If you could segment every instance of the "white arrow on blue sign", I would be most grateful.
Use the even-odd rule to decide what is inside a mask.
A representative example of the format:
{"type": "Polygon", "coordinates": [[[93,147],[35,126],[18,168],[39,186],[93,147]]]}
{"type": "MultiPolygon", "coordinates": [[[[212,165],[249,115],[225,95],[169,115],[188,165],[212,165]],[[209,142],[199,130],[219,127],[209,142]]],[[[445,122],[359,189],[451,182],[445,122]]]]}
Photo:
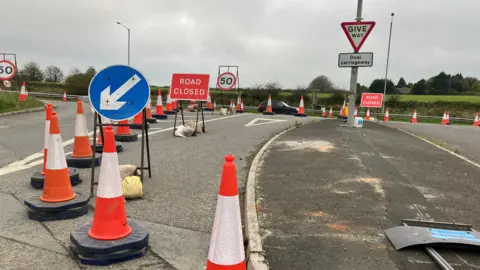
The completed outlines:
{"type": "Polygon", "coordinates": [[[116,121],[121,121],[133,117],[144,109],[150,97],[150,88],[148,83],[144,76],[137,70],[128,66],[120,65],[114,65],[106,68],[97,73],[90,83],[88,94],[91,105],[97,113],[106,118],[116,121]]]}

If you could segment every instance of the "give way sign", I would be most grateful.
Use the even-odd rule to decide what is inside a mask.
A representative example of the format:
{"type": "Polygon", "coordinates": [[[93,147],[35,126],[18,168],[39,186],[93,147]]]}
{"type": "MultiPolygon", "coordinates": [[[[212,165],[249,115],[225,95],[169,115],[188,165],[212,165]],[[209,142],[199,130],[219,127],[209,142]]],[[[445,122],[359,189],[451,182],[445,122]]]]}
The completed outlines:
{"type": "Polygon", "coordinates": [[[383,95],[382,93],[362,93],[360,105],[360,107],[375,108],[380,108],[382,107],[383,95]]]}
{"type": "Polygon", "coordinates": [[[354,52],[358,52],[375,26],[375,21],[366,21],[362,22],[344,22],[340,24],[345,33],[351,45],[354,50],[354,52]]]}

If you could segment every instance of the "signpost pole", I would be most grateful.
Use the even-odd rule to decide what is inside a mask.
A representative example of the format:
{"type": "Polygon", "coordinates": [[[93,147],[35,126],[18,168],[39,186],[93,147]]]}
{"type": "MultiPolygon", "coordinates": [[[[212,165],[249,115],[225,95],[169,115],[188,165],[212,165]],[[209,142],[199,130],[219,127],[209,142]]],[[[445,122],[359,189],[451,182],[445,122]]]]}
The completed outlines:
{"type": "Polygon", "coordinates": [[[391,13],[391,19],[389,36],[388,47],[387,55],[386,68],[385,74],[384,89],[384,98],[382,104],[382,113],[384,113],[384,108],[386,93],[387,84],[388,76],[388,71],[389,61],[390,51],[391,37],[392,33],[393,19],[394,13],[391,13]]]}
{"type": "MultiPolygon", "coordinates": [[[[351,93],[349,99],[348,113],[347,124],[348,127],[353,128],[354,126],[354,112],[355,108],[356,92],[356,87],[358,76],[358,67],[352,67],[351,71],[350,90],[351,93]]],[[[358,0],[356,21],[361,23],[362,19],[362,14],[363,0],[358,0]]]]}

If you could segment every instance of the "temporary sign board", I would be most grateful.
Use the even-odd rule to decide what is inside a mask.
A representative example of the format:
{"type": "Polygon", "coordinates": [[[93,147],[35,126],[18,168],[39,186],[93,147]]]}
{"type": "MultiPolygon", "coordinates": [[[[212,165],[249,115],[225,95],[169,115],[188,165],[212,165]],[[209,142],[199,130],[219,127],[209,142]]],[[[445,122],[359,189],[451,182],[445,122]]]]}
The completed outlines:
{"type": "Polygon", "coordinates": [[[229,72],[224,72],[218,76],[217,85],[220,89],[225,91],[230,90],[235,87],[236,83],[236,77],[233,73],[229,72]]]}
{"type": "Polygon", "coordinates": [[[9,80],[15,76],[17,71],[15,66],[12,62],[5,60],[0,60],[0,80],[9,80]]]}
{"type": "Polygon", "coordinates": [[[207,101],[209,94],[209,74],[173,74],[170,92],[170,98],[177,100],[184,100],[207,101]]]}
{"type": "Polygon", "coordinates": [[[382,107],[383,95],[382,93],[362,93],[360,105],[360,107],[375,108],[380,108],[382,107]]]}
{"type": "Polygon", "coordinates": [[[375,26],[375,22],[371,21],[366,21],[362,22],[344,22],[340,24],[345,33],[354,50],[354,52],[358,52],[369,35],[375,26]]]}
{"type": "Polygon", "coordinates": [[[340,53],[338,59],[338,67],[372,67],[373,65],[373,53],[371,52],[366,52],[362,53],[340,53]]]}
{"type": "Polygon", "coordinates": [[[110,120],[119,121],[133,117],[144,109],[150,97],[150,88],[148,83],[144,76],[137,70],[128,66],[120,65],[114,65],[106,68],[97,73],[91,81],[88,91],[89,100],[94,110],[100,115],[110,120]]]}

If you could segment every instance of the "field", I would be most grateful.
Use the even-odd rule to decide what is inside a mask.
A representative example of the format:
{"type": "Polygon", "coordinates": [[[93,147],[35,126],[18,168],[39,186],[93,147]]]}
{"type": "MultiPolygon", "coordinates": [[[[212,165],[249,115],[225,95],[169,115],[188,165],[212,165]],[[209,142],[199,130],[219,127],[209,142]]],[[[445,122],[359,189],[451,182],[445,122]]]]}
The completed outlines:
{"type": "MultiPolygon", "coordinates": [[[[447,102],[465,102],[480,103],[480,96],[453,96],[433,95],[396,95],[400,100],[401,101],[407,101],[428,102],[434,102],[438,101],[447,102]]],[[[387,95],[387,100],[389,99],[388,98],[392,95],[387,95]]]]}
{"type": "Polygon", "coordinates": [[[18,94],[14,93],[0,93],[0,113],[2,113],[21,110],[33,108],[40,107],[44,106],[44,103],[36,99],[31,97],[27,97],[26,101],[19,102],[18,99],[18,94]]]}

